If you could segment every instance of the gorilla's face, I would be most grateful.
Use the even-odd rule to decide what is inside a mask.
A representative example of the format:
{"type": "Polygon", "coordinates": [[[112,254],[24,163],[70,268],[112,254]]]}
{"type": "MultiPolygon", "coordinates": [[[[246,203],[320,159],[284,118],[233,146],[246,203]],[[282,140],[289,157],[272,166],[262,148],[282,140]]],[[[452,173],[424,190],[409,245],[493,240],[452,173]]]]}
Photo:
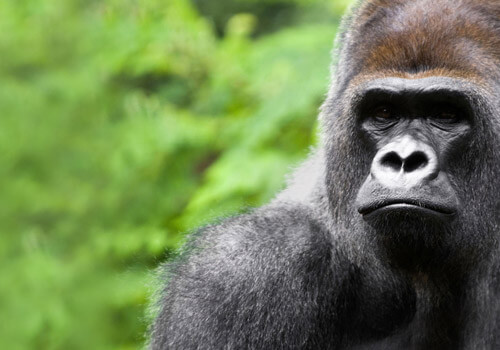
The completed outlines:
{"type": "Polygon", "coordinates": [[[461,210],[461,202],[450,181],[452,160],[467,148],[470,133],[473,127],[474,117],[467,93],[453,79],[441,78],[427,78],[411,80],[395,78],[373,80],[361,88],[356,108],[357,129],[375,155],[371,163],[369,175],[357,194],[356,207],[364,219],[375,222],[392,222],[414,218],[423,221],[432,221],[445,222],[453,219],[461,210]]]}
{"type": "Polygon", "coordinates": [[[338,155],[330,158],[328,179],[334,208],[342,207],[338,203],[347,203],[340,217],[351,216],[350,225],[358,227],[357,234],[376,237],[392,258],[407,265],[425,266],[449,259],[462,259],[467,255],[467,261],[472,262],[473,256],[480,255],[493,241],[495,226],[498,221],[499,185],[498,161],[491,161],[499,150],[498,136],[491,132],[495,127],[492,123],[498,122],[491,111],[494,106],[477,83],[453,77],[435,76],[410,79],[398,77],[368,79],[351,89],[344,107],[344,117],[334,121],[332,125],[334,138],[330,142],[330,154],[338,155]]]}
{"type": "Polygon", "coordinates": [[[457,249],[456,222],[471,221],[463,204],[462,192],[454,187],[461,183],[462,156],[468,152],[477,116],[471,98],[474,94],[474,90],[469,90],[455,79],[443,77],[417,79],[388,78],[372,80],[358,88],[353,108],[359,141],[372,157],[368,172],[357,193],[354,206],[366,223],[372,227],[393,256],[399,261],[413,266],[417,260],[419,265],[426,265],[424,260],[435,262],[444,258],[457,249]]]}

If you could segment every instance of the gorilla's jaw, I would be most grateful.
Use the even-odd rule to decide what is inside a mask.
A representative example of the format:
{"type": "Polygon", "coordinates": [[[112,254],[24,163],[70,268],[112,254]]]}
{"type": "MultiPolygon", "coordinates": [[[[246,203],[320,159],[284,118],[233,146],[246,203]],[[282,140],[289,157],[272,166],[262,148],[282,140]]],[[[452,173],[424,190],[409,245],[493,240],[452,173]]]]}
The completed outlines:
{"type": "Polygon", "coordinates": [[[439,216],[423,214],[419,211],[406,210],[391,210],[364,221],[371,228],[367,230],[385,253],[390,263],[397,265],[407,270],[430,271],[440,270],[440,266],[447,265],[454,256],[459,254],[460,249],[456,245],[453,238],[453,228],[451,224],[443,220],[439,216]]]}
{"type": "Polygon", "coordinates": [[[443,276],[449,273],[465,275],[482,264],[488,262],[497,245],[494,238],[494,234],[485,223],[478,220],[476,214],[468,215],[466,211],[462,211],[449,215],[445,215],[431,211],[403,207],[399,210],[395,208],[378,213],[368,218],[358,214],[355,225],[363,236],[358,237],[366,242],[365,248],[376,252],[373,256],[396,268],[404,270],[410,273],[425,273],[436,276],[443,276]]]}

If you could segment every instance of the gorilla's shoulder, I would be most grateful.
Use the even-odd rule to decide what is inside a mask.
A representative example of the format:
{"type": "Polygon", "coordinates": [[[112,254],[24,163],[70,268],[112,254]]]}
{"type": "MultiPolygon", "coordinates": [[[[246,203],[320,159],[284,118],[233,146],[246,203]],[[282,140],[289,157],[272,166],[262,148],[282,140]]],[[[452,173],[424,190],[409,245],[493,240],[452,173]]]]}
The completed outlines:
{"type": "Polygon", "coordinates": [[[247,273],[257,276],[272,275],[273,271],[281,273],[305,271],[313,265],[321,264],[328,265],[331,258],[332,248],[331,236],[325,226],[313,211],[304,206],[293,204],[277,205],[275,204],[259,208],[249,213],[228,219],[218,224],[205,227],[193,233],[182,254],[173,264],[181,269],[183,274],[189,271],[195,274],[200,270],[207,272],[206,266],[210,266],[209,272],[212,276],[222,274],[243,276],[247,273]]]}
{"type": "Polygon", "coordinates": [[[311,211],[301,206],[271,205],[257,209],[251,213],[235,217],[216,225],[208,226],[193,234],[180,257],[167,265],[170,274],[161,299],[161,310],[155,325],[154,348],[198,348],[201,343],[206,348],[283,348],[282,343],[303,344],[310,342],[326,342],[317,333],[315,327],[331,327],[334,321],[331,317],[336,311],[330,311],[340,294],[345,268],[335,274],[332,267],[339,266],[338,255],[333,252],[328,232],[311,211]]]}
{"type": "Polygon", "coordinates": [[[327,228],[316,216],[314,212],[306,207],[295,204],[291,205],[267,205],[250,213],[231,218],[217,225],[207,227],[197,234],[194,244],[197,249],[205,249],[225,255],[225,259],[234,259],[239,260],[243,254],[248,259],[257,259],[266,255],[274,256],[278,260],[282,254],[288,259],[299,256],[303,257],[312,250],[328,248],[331,244],[327,228]]]}

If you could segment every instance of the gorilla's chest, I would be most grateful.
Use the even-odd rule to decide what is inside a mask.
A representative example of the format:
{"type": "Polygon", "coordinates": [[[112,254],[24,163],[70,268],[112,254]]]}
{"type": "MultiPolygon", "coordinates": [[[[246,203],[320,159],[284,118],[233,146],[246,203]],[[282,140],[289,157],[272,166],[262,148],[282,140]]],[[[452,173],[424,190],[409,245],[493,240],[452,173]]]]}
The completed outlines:
{"type": "Polygon", "coordinates": [[[357,291],[351,313],[347,318],[350,325],[344,342],[345,348],[354,349],[443,349],[459,347],[463,326],[462,301],[460,297],[451,292],[446,288],[441,288],[426,282],[411,280],[404,278],[394,278],[383,282],[372,279],[362,280],[357,291]]]}

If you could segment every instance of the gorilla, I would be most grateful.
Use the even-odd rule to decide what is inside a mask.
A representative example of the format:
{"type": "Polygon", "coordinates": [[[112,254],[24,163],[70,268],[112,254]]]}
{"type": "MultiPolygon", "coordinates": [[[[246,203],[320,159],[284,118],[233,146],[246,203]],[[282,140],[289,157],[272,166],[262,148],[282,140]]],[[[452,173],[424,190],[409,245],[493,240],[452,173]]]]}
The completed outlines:
{"type": "Polygon", "coordinates": [[[321,143],[295,173],[287,187],[269,204],[246,214],[203,228],[192,236],[179,258],[164,267],[164,287],[158,302],[158,314],[151,328],[151,349],[500,349],[500,75],[500,0],[366,0],[358,2],[345,21],[336,45],[338,62],[333,72],[332,82],[320,113],[321,143]]]}

